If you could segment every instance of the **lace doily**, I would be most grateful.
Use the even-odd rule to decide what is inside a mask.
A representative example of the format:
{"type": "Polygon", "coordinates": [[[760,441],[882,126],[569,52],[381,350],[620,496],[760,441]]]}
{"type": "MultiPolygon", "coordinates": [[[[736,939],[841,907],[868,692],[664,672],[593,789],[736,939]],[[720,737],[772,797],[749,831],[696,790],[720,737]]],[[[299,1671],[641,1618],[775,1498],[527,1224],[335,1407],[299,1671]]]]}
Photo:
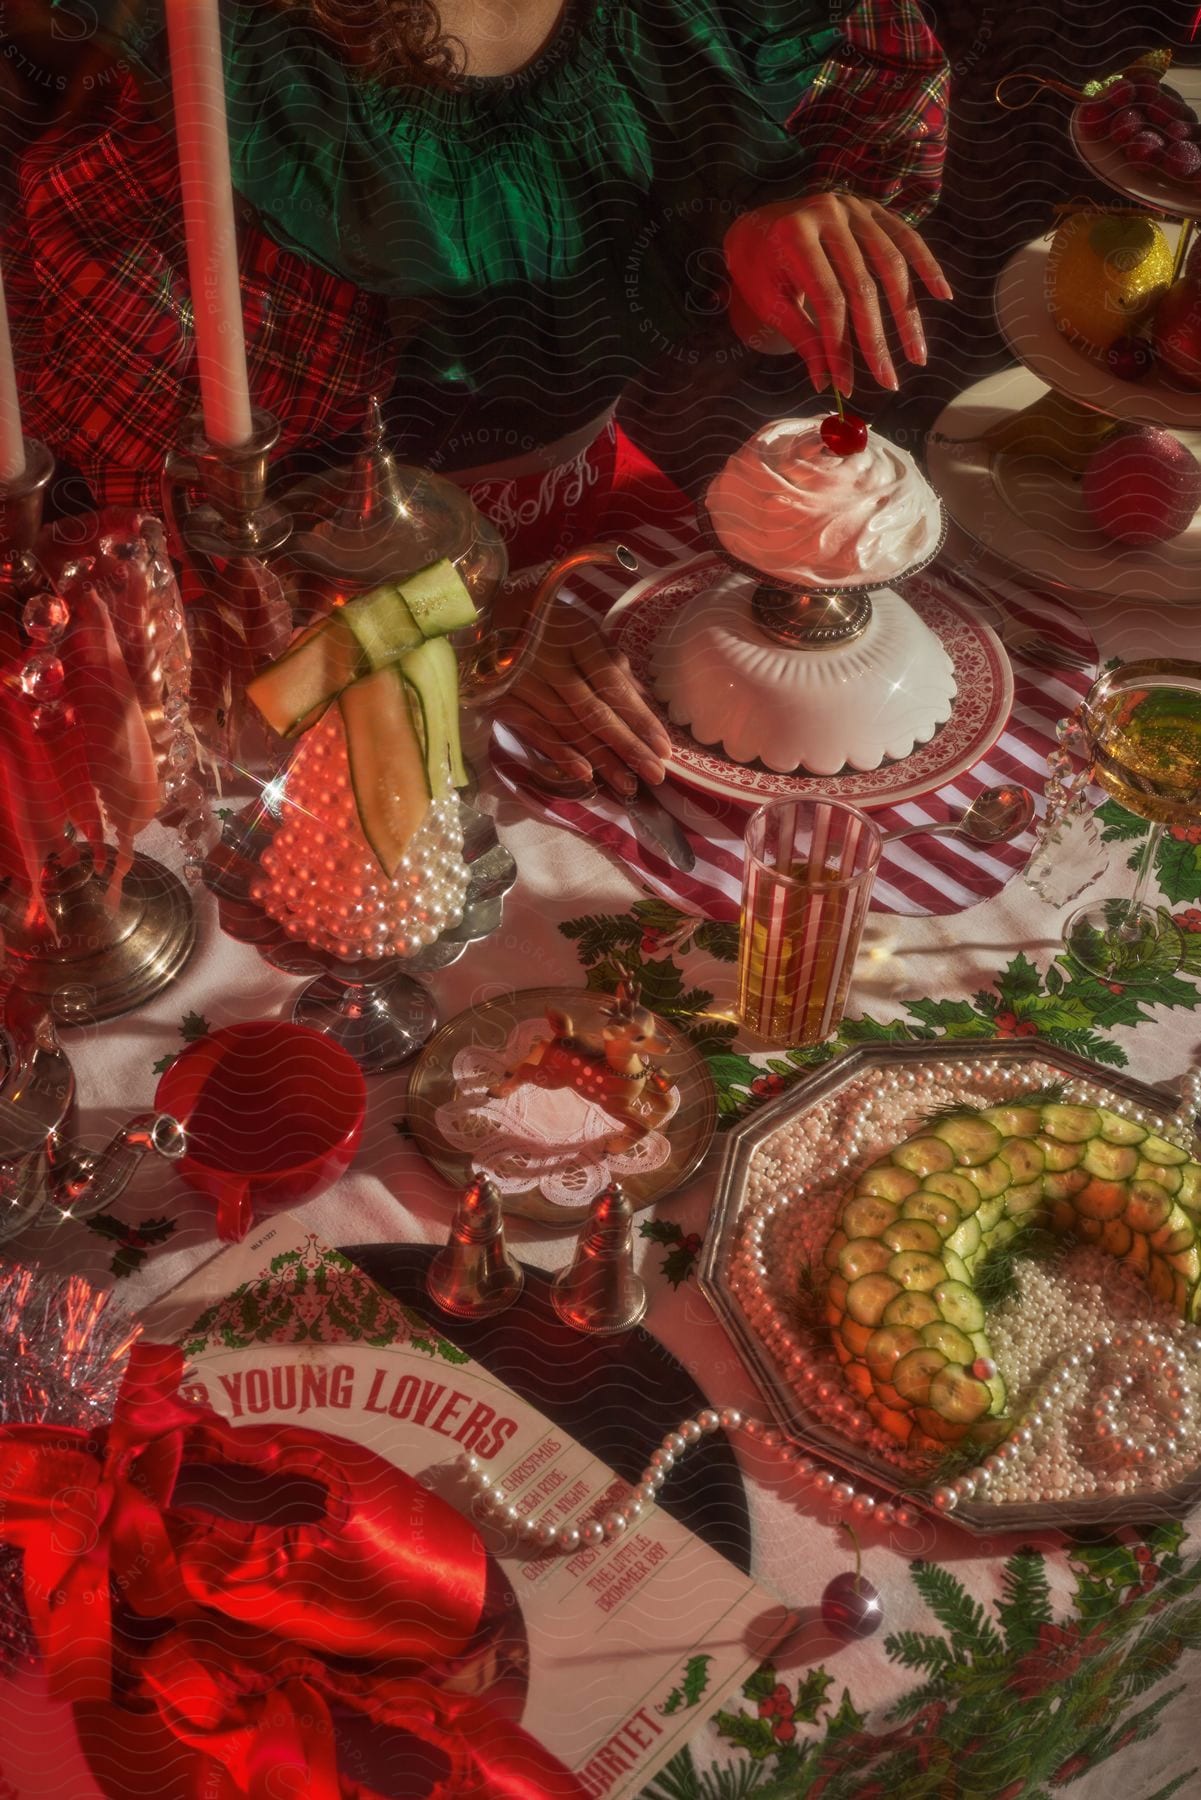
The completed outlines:
{"type": "Polygon", "coordinates": [[[436,1127],[446,1143],[468,1155],[476,1169],[488,1174],[502,1194],[517,1194],[536,1188],[549,1203],[575,1207],[589,1204],[610,1182],[646,1174],[663,1166],[672,1154],[665,1127],[681,1105],[679,1088],[670,1089],[668,1111],[655,1128],[620,1153],[608,1152],[604,1146],[618,1128],[613,1118],[594,1103],[571,1090],[523,1086],[501,1099],[487,1092],[526,1056],[536,1039],[547,1037],[546,1020],[534,1017],[515,1028],[500,1052],[470,1046],[453,1057],[454,1098],[436,1109],[436,1127]]]}

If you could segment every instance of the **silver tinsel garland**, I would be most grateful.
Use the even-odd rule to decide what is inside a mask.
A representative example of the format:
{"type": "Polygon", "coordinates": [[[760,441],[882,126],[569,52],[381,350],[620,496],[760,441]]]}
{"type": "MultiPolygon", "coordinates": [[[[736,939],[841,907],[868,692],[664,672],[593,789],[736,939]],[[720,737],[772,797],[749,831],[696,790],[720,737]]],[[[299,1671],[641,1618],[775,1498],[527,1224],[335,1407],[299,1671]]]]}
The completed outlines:
{"type": "MultiPolygon", "coordinates": [[[[98,1290],[79,1276],[66,1276],[11,1263],[0,1263],[0,1425],[45,1424],[91,1429],[109,1423],[131,1348],[142,1328],[108,1291],[98,1290]]],[[[20,1550],[0,1543],[0,1669],[12,1670],[37,1656],[24,1600],[20,1550]]]]}

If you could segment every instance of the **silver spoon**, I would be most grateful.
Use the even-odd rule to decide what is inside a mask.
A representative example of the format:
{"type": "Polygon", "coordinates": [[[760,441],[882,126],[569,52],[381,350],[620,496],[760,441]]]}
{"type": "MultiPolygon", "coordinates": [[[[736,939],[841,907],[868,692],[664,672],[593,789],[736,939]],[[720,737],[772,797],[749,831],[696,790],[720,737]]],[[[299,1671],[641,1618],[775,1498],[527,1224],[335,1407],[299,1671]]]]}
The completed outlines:
{"type": "Polygon", "coordinates": [[[888,834],[884,839],[885,844],[916,835],[948,835],[961,836],[976,844],[989,845],[1007,841],[1019,835],[1033,820],[1035,809],[1034,798],[1028,789],[1016,784],[984,789],[958,818],[939,824],[913,825],[888,834]]]}

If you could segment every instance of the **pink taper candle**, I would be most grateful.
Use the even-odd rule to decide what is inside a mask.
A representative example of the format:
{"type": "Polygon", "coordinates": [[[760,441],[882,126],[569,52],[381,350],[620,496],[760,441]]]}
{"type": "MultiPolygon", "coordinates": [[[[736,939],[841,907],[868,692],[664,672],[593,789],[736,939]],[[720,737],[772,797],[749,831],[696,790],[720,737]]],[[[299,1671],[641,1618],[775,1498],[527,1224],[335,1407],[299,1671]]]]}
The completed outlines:
{"type": "Polygon", "coordinates": [[[25,472],[25,459],[19,403],[7,311],[2,282],[0,282],[0,482],[11,482],[25,472]]]}
{"type": "Polygon", "coordinates": [[[252,427],[241,302],[217,0],[166,0],[166,15],[190,285],[194,315],[202,409],[206,436],[217,445],[240,445],[250,439],[252,427]]]}

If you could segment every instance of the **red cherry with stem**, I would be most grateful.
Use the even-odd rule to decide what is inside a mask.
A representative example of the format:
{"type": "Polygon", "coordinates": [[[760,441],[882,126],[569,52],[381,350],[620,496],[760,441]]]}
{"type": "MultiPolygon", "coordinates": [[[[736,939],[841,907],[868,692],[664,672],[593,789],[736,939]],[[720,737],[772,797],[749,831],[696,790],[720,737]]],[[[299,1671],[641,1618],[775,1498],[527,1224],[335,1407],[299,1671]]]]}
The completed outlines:
{"type": "Polygon", "coordinates": [[[834,454],[845,457],[859,453],[866,447],[868,440],[868,429],[865,421],[855,414],[843,412],[826,417],[821,423],[820,434],[824,446],[834,454]]]}
{"type": "Polygon", "coordinates": [[[883,1621],[883,1602],[878,1590],[861,1572],[861,1552],[856,1534],[847,1522],[841,1521],[842,1527],[850,1537],[855,1548],[856,1566],[854,1572],[846,1572],[832,1579],[823,1591],[820,1602],[821,1618],[830,1631],[854,1638],[863,1638],[875,1632],[883,1621]]]}

